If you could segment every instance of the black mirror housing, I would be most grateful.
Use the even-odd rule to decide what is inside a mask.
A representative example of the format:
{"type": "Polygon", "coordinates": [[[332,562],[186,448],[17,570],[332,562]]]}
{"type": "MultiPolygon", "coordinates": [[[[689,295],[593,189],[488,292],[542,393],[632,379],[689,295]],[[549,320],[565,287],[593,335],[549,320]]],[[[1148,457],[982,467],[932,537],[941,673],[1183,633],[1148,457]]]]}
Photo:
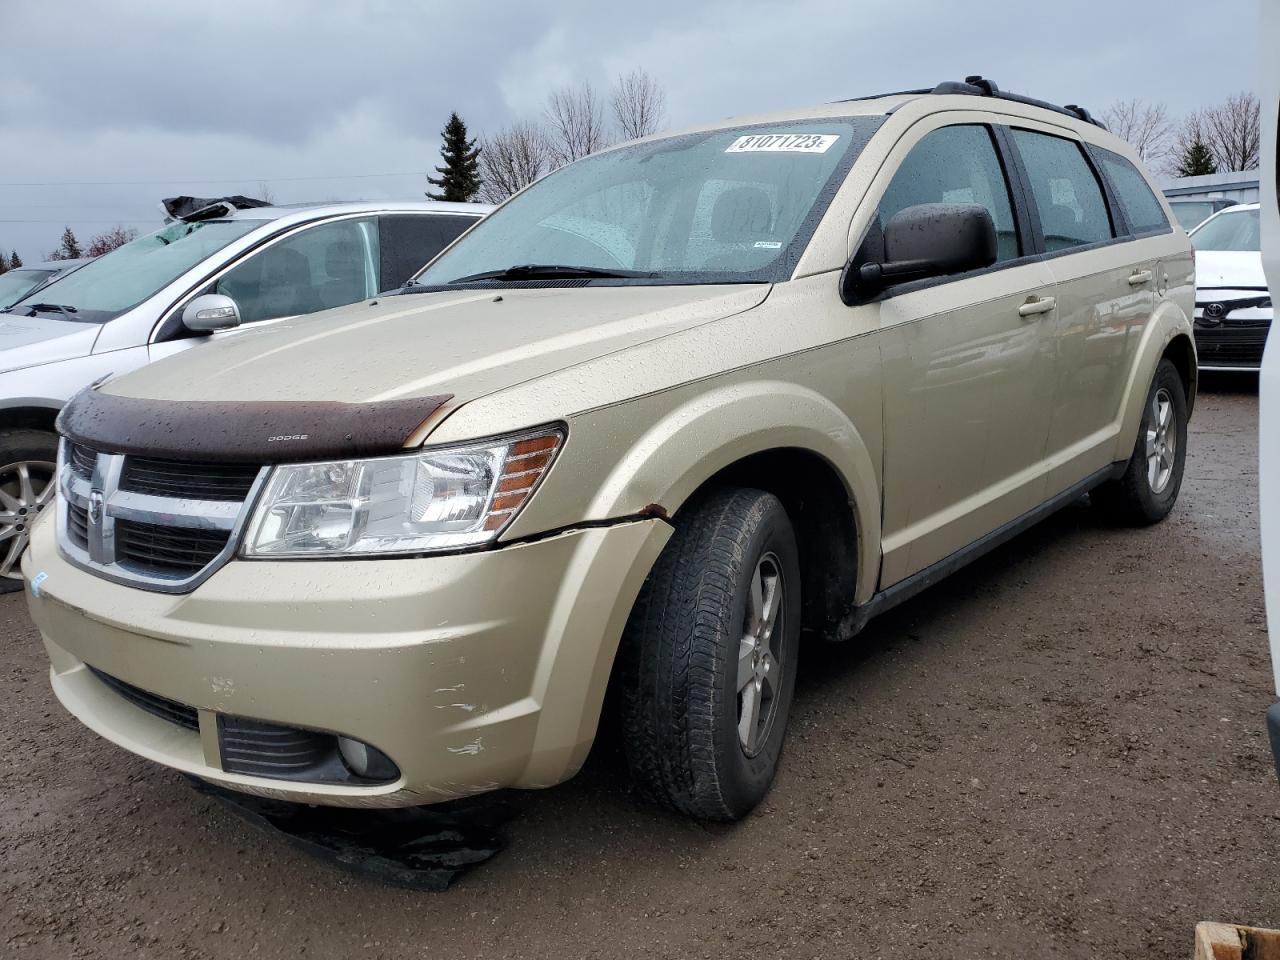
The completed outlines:
{"type": "Polygon", "coordinates": [[[865,262],[846,270],[846,285],[851,281],[858,299],[864,299],[895,283],[964,272],[989,266],[997,260],[998,248],[994,224],[988,209],[977,204],[926,203],[904,208],[888,221],[883,230],[884,262],[865,262]]]}

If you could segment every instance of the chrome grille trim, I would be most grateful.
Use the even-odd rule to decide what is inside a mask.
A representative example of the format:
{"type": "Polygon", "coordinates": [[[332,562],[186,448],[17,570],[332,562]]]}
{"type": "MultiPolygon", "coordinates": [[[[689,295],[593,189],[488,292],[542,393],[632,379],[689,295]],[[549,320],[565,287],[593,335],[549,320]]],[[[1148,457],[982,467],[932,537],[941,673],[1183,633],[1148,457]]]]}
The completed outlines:
{"type": "MultiPolygon", "coordinates": [[[[244,525],[270,472],[270,467],[260,467],[244,501],[189,499],[120,489],[121,478],[130,458],[119,454],[95,453],[63,439],[59,451],[58,488],[61,503],[56,513],[56,536],[60,552],[70,563],[106,580],[155,592],[179,594],[194,590],[235,555],[244,525]],[[185,530],[193,540],[225,539],[225,544],[209,562],[193,572],[174,562],[170,568],[139,562],[137,549],[124,550],[117,540],[117,522],[170,530],[180,538],[185,530]],[[86,475],[92,457],[92,474],[86,475]]],[[[158,561],[172,560],[171,551],[157,553],[158,561]]]]}

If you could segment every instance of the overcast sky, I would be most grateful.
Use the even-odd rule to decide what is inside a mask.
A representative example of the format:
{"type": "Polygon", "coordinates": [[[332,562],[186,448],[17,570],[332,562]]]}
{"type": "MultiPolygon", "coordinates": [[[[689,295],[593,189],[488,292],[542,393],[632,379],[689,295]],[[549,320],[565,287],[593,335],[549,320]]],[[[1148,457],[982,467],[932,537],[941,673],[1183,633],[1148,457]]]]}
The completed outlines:
{"type": "Polygon", "coordinates": [[[812,0],[732,3],[666,0],[616,6],[592,0],[553,3],[487,2],[232,0],[196,4],[158,0],[0,0],[0,238],[0,249],[16,248],[28,263],[44,258],[69,223],[82,240],[119,222],[145,231],[159,225],[158,199],[175,194],[255,193],[265,183],[278,202],[339,198],[422,198],[425,171],[438,162],[439,129],[456,109],[476,134],[540,112],[549,90],[586,79],[603,89],[620,73],[643,67],[666,88],[671,126],[920,85],[980,72],[1007,89],[1099,111],[1118,98],[1164,101],[1175,116],[1257,86],[1256,0],[986,0],[974,4],[946,0],[812,0]]]}

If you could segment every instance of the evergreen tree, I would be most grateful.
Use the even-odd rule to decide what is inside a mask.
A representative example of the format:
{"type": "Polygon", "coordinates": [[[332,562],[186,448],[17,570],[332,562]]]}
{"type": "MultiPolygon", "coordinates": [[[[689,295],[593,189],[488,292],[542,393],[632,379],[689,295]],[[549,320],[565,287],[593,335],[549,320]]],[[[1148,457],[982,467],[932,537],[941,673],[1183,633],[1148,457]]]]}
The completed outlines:
{"type": "Polygon", "coordinates": [[[13,250],[11,253],[9,264],[9,269],[18,269],[22,267],[23,263],[17,251],[13,250]]]}
{"type": "Polygon", "coordinates": [[[474,139],[468,139],[466,125],[454,111],[442,132],[443,145],[441,151],[444,165],[435,168],[440,177],[428,177],[428,182],[439,189],[439,193],[428,191],[426,195],[429,199],[441,201],[464,202],[471,200],[479,191],[481,183],[478,167],[479,150],[474,139]]]}
{"type": "Polygon", "coordinates": [[[64,230],[59,247],[48,258],[52,260],[69,260],[81,258],[84,254],[74,233],[68,225],[64,230]]]}
{"type": "Polygon", "coordinates": [[[10,269],[8,260],[0,251],[0,275],[6,272],[10,269]]]}
{"type": "Polygon", "coordinates": [[[1209,146],[1197,135],[1186,146],[1177,160],[1176,167],[1176,174],[1180,177],[1208,175],[1216,173],[1218,168],[1209,146]]]}

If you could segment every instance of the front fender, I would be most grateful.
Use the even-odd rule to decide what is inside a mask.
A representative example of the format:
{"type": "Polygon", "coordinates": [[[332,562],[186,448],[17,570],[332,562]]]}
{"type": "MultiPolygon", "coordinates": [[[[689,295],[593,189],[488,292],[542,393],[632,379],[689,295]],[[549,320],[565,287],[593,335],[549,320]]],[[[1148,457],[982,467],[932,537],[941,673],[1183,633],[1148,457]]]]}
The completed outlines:
{"type": "Polygon", "coordinates": [[[1172,341],[1179,336],[1185,336],[1194,345],[1191,322],[1183,310],[1174,301],[1166,300],[1158,306],[1149,323],[1145,325],[1142,339],[1137,349],[1136,360],[1131,366],[1120,410],[1120,426],[1112,458],[1113,462],[1128,461],[1134,449],[1146,399],[1157,367],[1172,341]]]}
{"type": "Polygon", "coordinates": [[[638,438],[617,459],[596,490],[586,513],[591,518],[620,517],[656,511],[672,516],[700,486],[727,467],[751,455],[777,449],[800,449],[815,454],[831,465],[847,489],[859,538],[857,601],[862,603],[872,595],[878,573],[881,531],[878,474],[868,446],[852,422],[826,397],[796,384],[777,380],[755,380],[724,385],[692,396],[634,434],[638,438]]]}

